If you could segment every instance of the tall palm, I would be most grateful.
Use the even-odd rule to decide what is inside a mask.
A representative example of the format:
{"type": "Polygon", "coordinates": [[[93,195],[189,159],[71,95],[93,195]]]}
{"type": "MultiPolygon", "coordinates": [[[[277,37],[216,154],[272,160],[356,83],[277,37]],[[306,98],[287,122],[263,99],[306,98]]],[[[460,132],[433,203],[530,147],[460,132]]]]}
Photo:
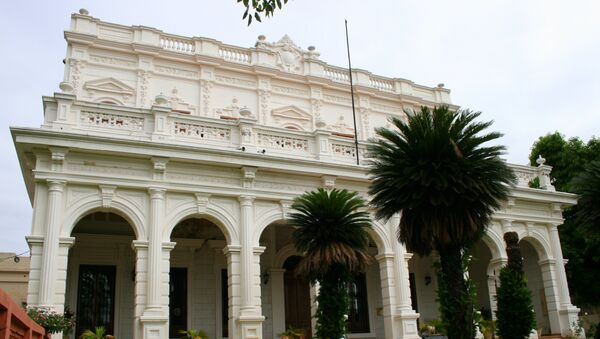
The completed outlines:
{"type": "Polygon", "coordinates": [[[318,306],[316,314],[317,321],[316,336],[323,339],[337,339],[346,334],[346,325],[345,316],[349,307],[348,286],[353,274],[364,270],[370,259],[368,252],[368,230],[371,226],[370,216],[366,209],[366,203],[356,192],[334,189],[330,192],[319,188],[317,191],[307,192],[295,199],[292,207],[293,211],[290,215],[288,221],[294,227],[293,238],[296,249],[305,255],[299,265],[299,271],[313,282],[320,283],[320,290],[317,298],[318,306]]]}
{"type": "Polygon", "coordinates": [[[572,183],[574,190],[579,196],[578,205],[576,211],[578,220],[589,232],[590,236],[596,234],[600,234],[600,161],[594,161],[589,163],[579,175],[574,178],[572,183]]]}
{"type": "Polygon", "coordinates": [[[439,253],[442,279],[440,299],[442,317],[448,328],[448,336],[452,339],[473,337],[472,307],[464,274],[465,253],[472,244],[482,236],[493,212],[507,196],[511,185],[515,180],[514,174],[499,157],[506,148],[502,146],[482,146],[502,136],[498,132],[484,132],[493,122],[475,122],[480,113],[463,110],[454,112],[445,107],[428,108],[422,107],[420,111],[408,117],[406,122],[395,117],[391,121],[396,128],[377,128],[378,137],[369,147],[371,184],[369,192],[372,196],[371,204],[376,210],[377,218],[388,219],[401,211],[398,237],[408,250],[419,255],[429,255],[433,249],[439,253]]]}

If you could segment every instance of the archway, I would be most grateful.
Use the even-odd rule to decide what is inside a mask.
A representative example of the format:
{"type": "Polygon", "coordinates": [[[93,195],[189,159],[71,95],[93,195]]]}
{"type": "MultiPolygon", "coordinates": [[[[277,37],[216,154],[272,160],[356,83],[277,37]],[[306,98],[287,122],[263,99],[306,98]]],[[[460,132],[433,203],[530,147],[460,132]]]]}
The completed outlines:
{"type": "Polygon", "coordinates": [[[527,285],[532,294],[532,300],[536,318],[536,324],[538,329],[542,329],[542,334],[548,334],[552,333],[549,317],[548,307],[544,282],[541,269],[539,265],[539,257],[538,252],[532,242],[534,240],[527,238],[523,238],[519,243],[523,260],[523,268],[527,281],[527,285]]]}
{"type": "Polygon", "coordinates": [[[492,253],[489,247],[483,240],[479,240],[471,249],[471,261],[468,268],[469,277],[474,284],[475,285],[477,298],[476,301],[475,308],[480,311],[483,318],[490,321],[493,317],[492,313],[494,308],[492,306],[493,297],[491,293],[489,284],[490,280],[488,274],[488,270],[492,257],[492,253]]]}
{"type": "Polygon", "coordinates": [[[117,337],[133,337],[135,286],[135,254],[131,246],[132,242],[135,238],[135,232],[130,223],[117,213],[102,211],[96,211],[83,216],[72,229],[71,236],[75,238],[75,242],[70,252],[67,273],[66,304],[75,315],[77,320],[75,334],[77,338],[85,329],[93,329],[98,326],[103,326],[109,334],[113,334],[117,337]]]}
{"type": "Polygon", "coordinates": [[[229,277],[226,257],[223,253],[223,249],[227,244],[225,235],[217,224],[206,218],[196,216],[180,220],[171,231],[170,240],[176,244],[170,255],[169,290],[169,338],[180,338],[180,330],[199,329],[206,331],[210,338],[228,337],[229,333],[229,282],[229,277]]]}
{"type": "MultiPolygon", "coordinates": [[[[275,337],[289,326],[304,328],[306,334],[314,334],[314,319],[310,328],[306,328],[306,321],[315,315],[316,305],[313,301],[317,292],[315,286],[310,286],[310,296],[303,287],[309,285],[294,273],[295,269],[301,254],[296,251],[292,242],[293,228],[283,220],[276,220],[265,227],[259,239],[261,246],[265,246],[266,250],[261,257],[262,303],[263,314],[266,319],[263,323],[263,335],[267,338],[275,337]],[[310,316],[306,314],[306,305],[311,305],[310,316]],[[291,310],[295,314],[288,314],[291,310]]],[[[349,287],[351,300],[351,307],[349,311],[349,328],[351,335],[357,337],[377,335],[379,337],[385,337],[384,330],[382,286],[378,261],[373,258],[372,262],[363,273],[357,275],[349,287]]],[[[369,251],[374,257],[380,253],[384,243],[377,231],[370,231],[369,251]]]]}

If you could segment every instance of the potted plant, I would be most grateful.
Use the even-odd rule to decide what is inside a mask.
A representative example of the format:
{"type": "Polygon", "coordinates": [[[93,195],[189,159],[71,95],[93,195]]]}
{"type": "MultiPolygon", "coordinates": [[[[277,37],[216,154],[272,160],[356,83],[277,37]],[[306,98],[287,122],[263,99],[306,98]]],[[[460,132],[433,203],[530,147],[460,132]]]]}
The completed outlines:
{"type": "Polygon", "coordinates": [[[281,339],[303,339],[305,338],[305,334],[303,329],[300,329],[289,326],[287,330],[279,334],[280,338],[281,339]]]}
{"type": "Polygon", "coordinates": [[[484,319],[479,322],[479,328],[484,337],[484,339],[491,339],[495,331],[495,321],[491,319],[485,320],[487,319],[484,319]]]}
{"type": "Polygon", "coordinates": [[[45,328],[47,338],[52,334],[62,332],[64,336],[68,335],[72,330],[75,324],[75,316],[67,309],[61,314],[46,309],[44,308],[30,307],[26,309],[29,317],[35,322],[45,328]]]}
{"type": "Polygon", "coordinates": [[[201,330],[192,329],[188,330],[182,330],[179,332],[182,336],[180,337],[183,339],[208,339],[208,336],[205,331],[201,330]]]}
{"type": "Polygon", "coordinates": [[[115,337],[106,333],[106,331],[104,327],[100,326],[101,327],[96,327],[93,331],[89,329],[85,330],[80,337],[80,339],[114,339],[115,337]]]}

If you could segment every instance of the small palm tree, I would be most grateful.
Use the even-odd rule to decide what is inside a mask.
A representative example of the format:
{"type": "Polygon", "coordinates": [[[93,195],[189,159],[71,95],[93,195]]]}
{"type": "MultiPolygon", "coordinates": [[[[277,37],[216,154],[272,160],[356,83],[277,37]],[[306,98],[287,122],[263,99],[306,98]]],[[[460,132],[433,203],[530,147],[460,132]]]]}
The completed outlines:
{"type": "Polygon", "coordinates": [[[179,333],[182,335],[181,338],[198,339],[208,339],[208,336],[205,331],[201,330],[192,329],[188,330],[181,330],[179,333]]]}
{"type": "Polygon", "coordinates": [[[95,327],[95,330],[93,331],[89,329],[86,330],[81,334],[80,339],[114,339],[114,337],[110,335],[106,334],[106,331],[104,327],[100,326],[101,327],[95,327]]]}
{"type": "Polygon", "coordinates": [[[330,192],[322,189],[316,191],[308,192],[295,199],[292,207],[294,211],[289,216],[289,223],[294,227],[293,238],[296,249],[305,255],[299,265],[299,271],[313,282],[320,283],[320,290],[317,298],[318,306],[316,314],[317,321],[316,330],[316,337],[326,339],[339,339],[346,334],[346,315],[349,307],[348,284],[351,280],[353,273],[363,271],[371,259],[367,251],[369,239],[367,231],[371,226],[370,214],[366,211],[366,203],[356,192],[334,189],[330,192]]]}
{"type": "Polygon", "coordinates": [[[489,222],[492,212],[500,206],[500,201],[505,200],[516,177],[500,157],[505,148],[501,146],[481,146],[498,138],[502,134],[483,132],[493,123],[474,121],[480,114],[466,110],[453,112],[446,107],[437,107],[433,109],[423,107],[415,115],[409,115],[406,122],[397,118],[391,119],[395,129],[381,128],[377,129],[378,138],[369,146],[371,184],[369,192],[372,196],[371,204],[376,210],[376,216],[385,220],[401,212],[398,237],[409,251],[426,256],[436,249],[440,256],[440,272],[444,288],[440,288],[440,309],[450,338],[474,338],[473,309],[467,283],[464,276],[465,254],[469,247],[482,236],[489,222]]]}

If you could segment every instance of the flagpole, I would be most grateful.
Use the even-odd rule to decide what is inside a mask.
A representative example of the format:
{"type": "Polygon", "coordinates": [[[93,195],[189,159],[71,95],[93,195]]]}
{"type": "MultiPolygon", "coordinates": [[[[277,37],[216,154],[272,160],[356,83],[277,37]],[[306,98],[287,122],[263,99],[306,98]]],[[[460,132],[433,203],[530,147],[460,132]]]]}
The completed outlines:
{"type": "Polygon", "coordinates": [[[359,157],[358,138],[358,134],[356,120],[355,107],[353,87],[353,80],[349,46],[348,29],[347,20],[345,20],[345,27],[347,47],[348,61],[348,66],[351,94],[352,111],[353,115],[354,131],[355,150],[356,156],[356,160],[358,166],[360,164],[359,157]]]}

